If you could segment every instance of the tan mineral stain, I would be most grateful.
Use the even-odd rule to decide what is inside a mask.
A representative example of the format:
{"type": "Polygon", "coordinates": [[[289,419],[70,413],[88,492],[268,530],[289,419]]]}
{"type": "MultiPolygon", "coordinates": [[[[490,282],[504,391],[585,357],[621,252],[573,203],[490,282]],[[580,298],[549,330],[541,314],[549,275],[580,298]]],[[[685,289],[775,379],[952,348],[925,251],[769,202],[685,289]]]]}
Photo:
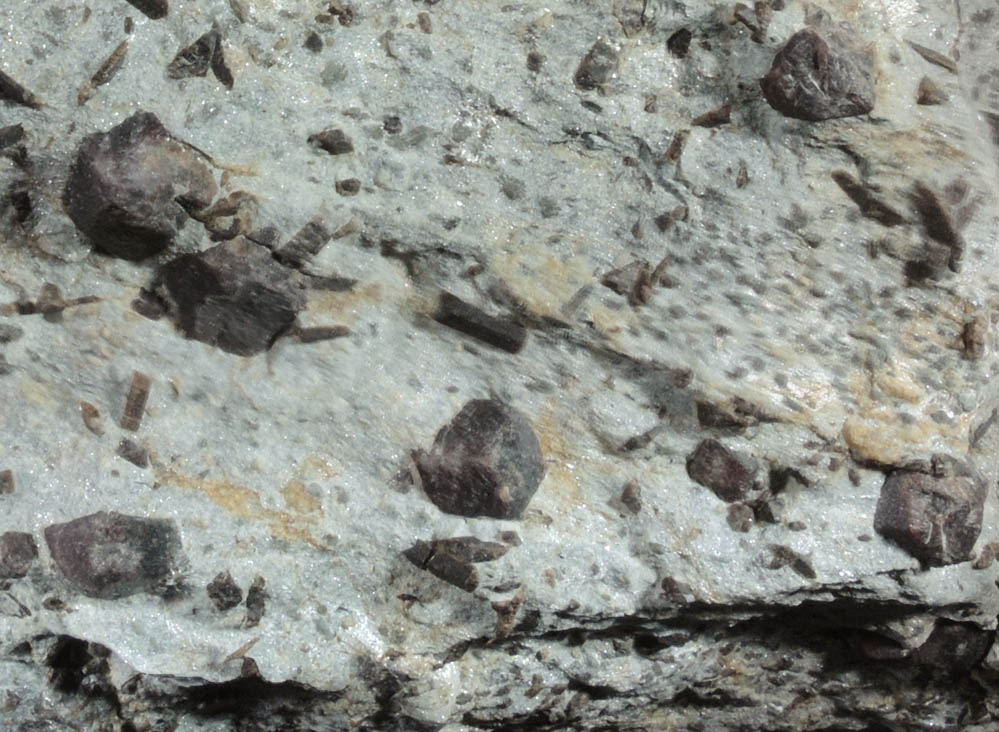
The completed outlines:
{"type": "Polygon", "coordinates": [[[893,367],[880,369],[874,376],[874,383],[886,394],[892,397],[900,399],[911,404],[919,404],[925,396],[924,389],[914,380],[910,374],[893,367]]]}
{"type": "Polygon", "coordinates": [[[504,282],[514,296],[534,314],[543,317],[559,318],[561,309],[578,291],[582,286],[591,282],[593,278],[586,261],[583,257],[570,257],[563,261],[554,256],[545,248],[531,245],[508,243],[506,252],[493,257],[490,263],[491,271],[504,282]]]}
{"type": "Polygon", "coordinates": [[[183,488],[198,491],[224,510],[235,516],[257,522],[263,522],[267,524],[271,534],[276,538],[291,542],[306,543],[321,549],[327,549],[326,545],[316,539],[310,531],[313,518],[286,511],[279,511],[264,507],[257,492],[245,486],[224,480],[205,479],[184,474],[166,466],[157,466],[154,471],[157,481],[183,488]]]}
{"type": "Polygon", "coordinates": [[[58,405],[58,401],[54,392],[53,385],[40,382],[30,377],[24,377],[20,383],[20,388],[22,393],[26,400],[35,406],[49,410],[55,409],[58,405]]]}
{"type": "Polygon", "coordinates": [[[308,492],[305,485],[300,480],[290,480],[282,487],[281,492],[287,506],[290,510],[300,514],[307,514],[315,512],[321,512],[322,505],[320,500],[308,492]]]}
{"type": "Polygon", "coordinates": [[[381,286],[377,283],[357,283],[359,284],[347,292],[333,292],[327,291],[313,292],[310,296],[310,309],[314,314],[325,316],[342,325],[351,325],[356,319],[358,309],[364,307],[378,304],[382,302],[381,286]]]}

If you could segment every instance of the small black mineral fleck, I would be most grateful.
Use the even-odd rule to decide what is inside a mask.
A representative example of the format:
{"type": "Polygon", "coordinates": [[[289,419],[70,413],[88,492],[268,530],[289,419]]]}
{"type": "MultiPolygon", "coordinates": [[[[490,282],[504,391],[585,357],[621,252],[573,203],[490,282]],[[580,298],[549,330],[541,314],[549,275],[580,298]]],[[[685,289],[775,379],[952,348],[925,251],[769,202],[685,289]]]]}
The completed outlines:
{"type": "Polygon", "coordinates": [[[212,57],[220,41],[221,34],[217,26],[213,26],[211,29],[178,52],[168,66],[167,75],[173,79],[178,79],[197,76],[204,77],[210,69],[212,57]]]}
{"type": "Polygon", "coordinates": [[[243,599],[243,593],[232,577],[228,570],[219,574],[205,587],[208,596],[218,611],[223,612],[239,605],[243,599]]]}
{"type": "Polygon", "coordinates": [[[14,124],[0,128],[0,149],[2,149],[20,142],[24,139],[25,134],[24,127],[20,124],[14,124]]]}
{"type": "Polygon", "coordinates": [[[130,439],[122,439],[118,446],[117,453],[119,457],[121,457],[134,465],[141,468],[147,468],[149,465],[149,457],[148,450],[142,445],[130,439]]]}
{"type": "Polygon", "coordinates": [[[43,105],[39,98],[1,70],[0,71],[0,100],[4,100],[34,109],[40,109],[43,105]]]}
{"type": "Polygon", "coordinates": [[[642,509],[641,489],[636,479],[631,479],[624,484],[620,496],[620,501],[631,513],[636,514],[640,513],[642,509]]]}
{"type": "Polygon", "coordinates": [[[306,49],[314,53],[318,53],[322,51],[324,47],[324,44],[321,36],[313,30],[307,36],[303,44],[306,49]]]}
{"type": "Polygon", "coordinates": [[[851,48],[839,39],[831,36],[827,39],[809,28],[795,33],[777,53],[767,74],[760,82],[764,97],[775,110],[788,117],[809,121],[819,121],[866,114],[873,109],[875,102],[875,89],[872,60],[866,55],[851,48]]]}
{"type": "Polygon", "coordinates": [[[155,519],[102,511],[64,523],[49,526],[43,531],[52,557],[62,574],[88,596],[106,599],[122,598],[140,592],[157,592],[165,590],[172,581],[183,558],[179,533],[173,519],[155,519]]]}
{"type": "Polygon", "coordinates": [[[683,58],[687,56],[692,38],[692,32],[685,28],[681,28],[670,35],[667,41],[667,48],[671,55],[677,58],[683,58]]]}
{"type": "Polygon", "coordinates": [[[361,181],[356,178],[347,178],[349,179],[337,180],[335,183],[335,189],[338,194],[342,196],[351,196],[355,195],[360,191],[361,185],[361,181]]]}
{"type": "Polygon", "coordinates": [[[504,519],[516,519],[520,517],[537,490],[546,470],[539,441],[530,423],[522,413],[501,401],[490,399],[469,401],[449,423],[439,431],[430,452],[417,451],[414,455],[426,494],[443,512],[470,517],[483,516],[504,519]]]}
{"type": "Polygon", "coordinates": [[[582,60],[577,68],[573,78],[577,87],[582,90],[594,90],[602,88],[611,81],[618,68],[618,50],[606,40],[601,39],[594,43],[582,60]]]}
{"type": "Polygon", "coordinates": [[[395,115],[388,115],[383,120],[383,128],[386,133],[391,134],[398,134],[402,129],[402,124],[400,118],[395,115]]]}
{"type": "Polygon", "coordinates": [[[918,87],[916,100],[917,104],[930,106],[943,104],[947,102],[949,98],[948,94],[941,89],[938,85],[929,78],[924,76],[921,80],[918,87]]]}
{"type": "Polygon", "coordinates": [[[545,61],[545,55],[536,51],[532,51],[527,54],[526,61],[526,66],[529,71],[534,72],[539,72],[545,61]]]}

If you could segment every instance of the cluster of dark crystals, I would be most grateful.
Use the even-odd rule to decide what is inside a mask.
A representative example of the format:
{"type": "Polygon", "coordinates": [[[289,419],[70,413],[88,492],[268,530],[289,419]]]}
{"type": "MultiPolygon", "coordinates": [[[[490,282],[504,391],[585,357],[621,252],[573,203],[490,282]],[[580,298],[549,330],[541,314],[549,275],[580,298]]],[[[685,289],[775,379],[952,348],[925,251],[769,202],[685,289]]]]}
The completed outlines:
{"type": "Polygon", "coordinates": [[[243,600],[243,593],[241,589],[232,577],[229,570],[218,574],[206,587],[208,597],[219,612],[223,612],[239,605],[243,600]]]}
{"type": "Polygon", "coordinates": [[[478,574],[474,564],[496,560],[504,555],[509,549],[506,545],[496,542],[483,541],[470,536],[434,540],[430,542],[419,540],[402,554],[414,565],[467,592],[473,592],[478,587],[478,574]]]}
{"type": "MultiPolygon", "coordinates": [[[[143,260],[170,248],[188,217],[207,222],[218,190],[208,157],[173,136],[153,113],[138,112],[108,131],[87,136],[79,145],[63,195],[65,209],[80,231],[103,253],[130,260],[143,260]]],[[[204,251],[183,254],[160,266],[146,294],[147,314],[157,315],[165,312],[185,336],[240,356],[248,356],[263,352],[294,325],[298,313],[305,305],[305,297],[296,275],[275,259],[269,249],[234,234],[232,238],[204,251]]],[[[206,41],[216,51],[220,40],[214,35],[206,41]]]]}
{"type": "Polygon", "coordinates": [[[212,28],[189,45],[178,52],[167,68],[167,73],[170,78],[179,79],[190,77],[205,77],[210,68],[218,80],[228,88],[233,88],[234,78],[226,63],[222,47],[222,37],[220,27],[215,23],[212,28]]]}

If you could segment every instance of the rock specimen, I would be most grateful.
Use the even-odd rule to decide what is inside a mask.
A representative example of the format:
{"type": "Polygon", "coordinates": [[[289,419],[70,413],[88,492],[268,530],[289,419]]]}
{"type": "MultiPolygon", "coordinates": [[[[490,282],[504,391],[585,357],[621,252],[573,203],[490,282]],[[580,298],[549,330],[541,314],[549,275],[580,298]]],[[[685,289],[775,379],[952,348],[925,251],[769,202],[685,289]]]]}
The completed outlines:
{"type": "Polygon", "coordinates": [[[63,194],[64,209],[79,229],[104,253],[125,259],[139,260],[160,252],[171,244],[186,216],[184,208],[204,208],[210,204],[217,191],[215,179],[204,158],[170,134],[153,113],[138,112],[107,132],[87,135],[78,147],[63,194]]]}
{"type": "Polygon", "coordinates": [[[753,483],[758,469],[758,464],[754,458],[726,447],[715,439],[704,439],[688,457],[686,463],[688,475],[697,482],[709,488],[723,501],[732,502],[742,500],[753,487],[753,483]]]}
{"type": "Polygon", "coordinates": [[[981,531],[983,515],[983,507],[987,492],[986,485],[968,471],[956,471],[949,475],[941,475],[941,470],[927,470],[923,466],[893,470],[883,484],[874,519],[874,528],[881,535],[897,544],[925,564],[935,566],[958,563],[967,559],[981,531]]]}
{"type": "MultiPolygon", "coordinates": [[[[3,50],[0,109],[0,532],[30,532],[8,543],[0,582],[0,728],[17,732],[376,730],[383,732],[857,730],[997,732],[999,648],[991,645],[999,611],[999,350],[999,74],[997,2],[721,2],[714,0],[523,3],[206,0],[178,3],[163,21],[164,0],[0,2],[3,50]],[[171,137],[164,148],[210,168],[220,189],[204,209],[182,199],[176,176],[164,182],[168,249],[138,263],[92,253],[59,201],[81,137],[124,121],[139,104],[211,158],[171,137]],[[174,519],[185,546],[184,583],[111,599],[65,577],[59,565],[104,557],[101,591],[126,592],[119,565],[142,566],[142,552],[109,530],[48,552],[42,527],[110,507],[127,514],[174,519]],[[781,116],[759,87],[779,48],[803,28],[803,76],[782,56],[798,115],[874,106],[869,115],[814,123],[781,116]],[[855,104],[832,84],[842,58],[855,59],[869,85],[855,104]],[[968,456],[987,483],[976,542],[980,489],[935,453],[968,456]],[[221,46],[241,78],[232,93],[210,75],[221,46]],[[129,48],[117,74],[79,107],[80,83],[109,76],[129,48]]],[[[110,183],[128,188],[128,165],[110,183]]]]}
{"type": "Polygon", "coordinates": [[[417,451],[414,456],[427,495],[442,511],[463,516],[485,516],[502,519],[516,519],[520,517],[538,488],[545,471],[541,447],[530,423],[522,413],[495,399],[469,401],[450,422],[439,431],[430,452],[417,451]]]}
{"type": "Polygon", "coordinates": [[[141,592],[163,593],[174,583],[180,565],[184,560],[178,530],[173,520],[148,518],[101,511],[68,522],[47,527],[43,533],[55,564],[65,577],[87,596],[104,599],[122,598],[141,592]]]}
{"type": "Polygon", "coordinates": [[[818,121],[866,114],[873,109],[875,101],[874,79],[870,59],[831,36],[824,38],[814,30],[806,29],[795,33],[777,53],[767,74],[760,82],[765,98],[772,107],[785,116],[808,121],[818,121]]]}
{"type": "Polygon", "coordinates": [[[34,539],[30,534],[23,532],[9,531],[0,535],[0,579],[17,578],[25,576],[31,564],[38,555],[37,547],[34,539]]]}
{"type": "Polygon", "coordinates": [[[291,271],[276,262],[267,249],[241,237],[217,245],[203,252],[182,255],[161,267],[151,288],[165,303],[169,316],[184,335],[237,355],[248,356],[267,350],[277,338],[294,324],[297,312],[305,305],[305,297],[298,287],[291,271]]]}

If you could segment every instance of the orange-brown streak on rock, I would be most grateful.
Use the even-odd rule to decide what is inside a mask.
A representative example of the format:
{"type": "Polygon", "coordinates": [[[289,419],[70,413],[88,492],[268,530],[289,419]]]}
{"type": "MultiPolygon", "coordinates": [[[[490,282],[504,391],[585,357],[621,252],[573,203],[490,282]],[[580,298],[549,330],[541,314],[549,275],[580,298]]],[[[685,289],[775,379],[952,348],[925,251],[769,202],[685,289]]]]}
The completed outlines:
{"type": "Polygon", "coordinates": [[[352,289],[346,292],[316,292],[311,295],[310,308],[315,314],[328,316],[339,324],[351,326],[355,319],[357,309],[381,303],[383,299],[380,285],[376,283],[360,283],[352,289]]]}
{"type": "Polygon", "coordinates": [[[556,502],[561,509],[567,510],[574,505],[584,505],[584,502],[577,477],[569,465],[579,461],[580,456],[574,453],[563,438],[564,426],[560,421],[556,412],[548,410],[533,423],[538,437],[545,460],[546,474],[539,490],[557,497],[556,502]]]}
{"type": "Polygon", "coordinates": [[[304,523],[312,523],[312,519],[289,512],[267,509],[262,505],[258,493],[247,487],[223,480],[204,479],[186,475],[169,468],[161,467],[156,470],[157,481],[203,493],[207,498],[231,514],[248,520],[267,523],[270,531],[274,537],[285,541],[306,543],[320,549],[327,549],[326,545],[318,541],[304,523]]]}

